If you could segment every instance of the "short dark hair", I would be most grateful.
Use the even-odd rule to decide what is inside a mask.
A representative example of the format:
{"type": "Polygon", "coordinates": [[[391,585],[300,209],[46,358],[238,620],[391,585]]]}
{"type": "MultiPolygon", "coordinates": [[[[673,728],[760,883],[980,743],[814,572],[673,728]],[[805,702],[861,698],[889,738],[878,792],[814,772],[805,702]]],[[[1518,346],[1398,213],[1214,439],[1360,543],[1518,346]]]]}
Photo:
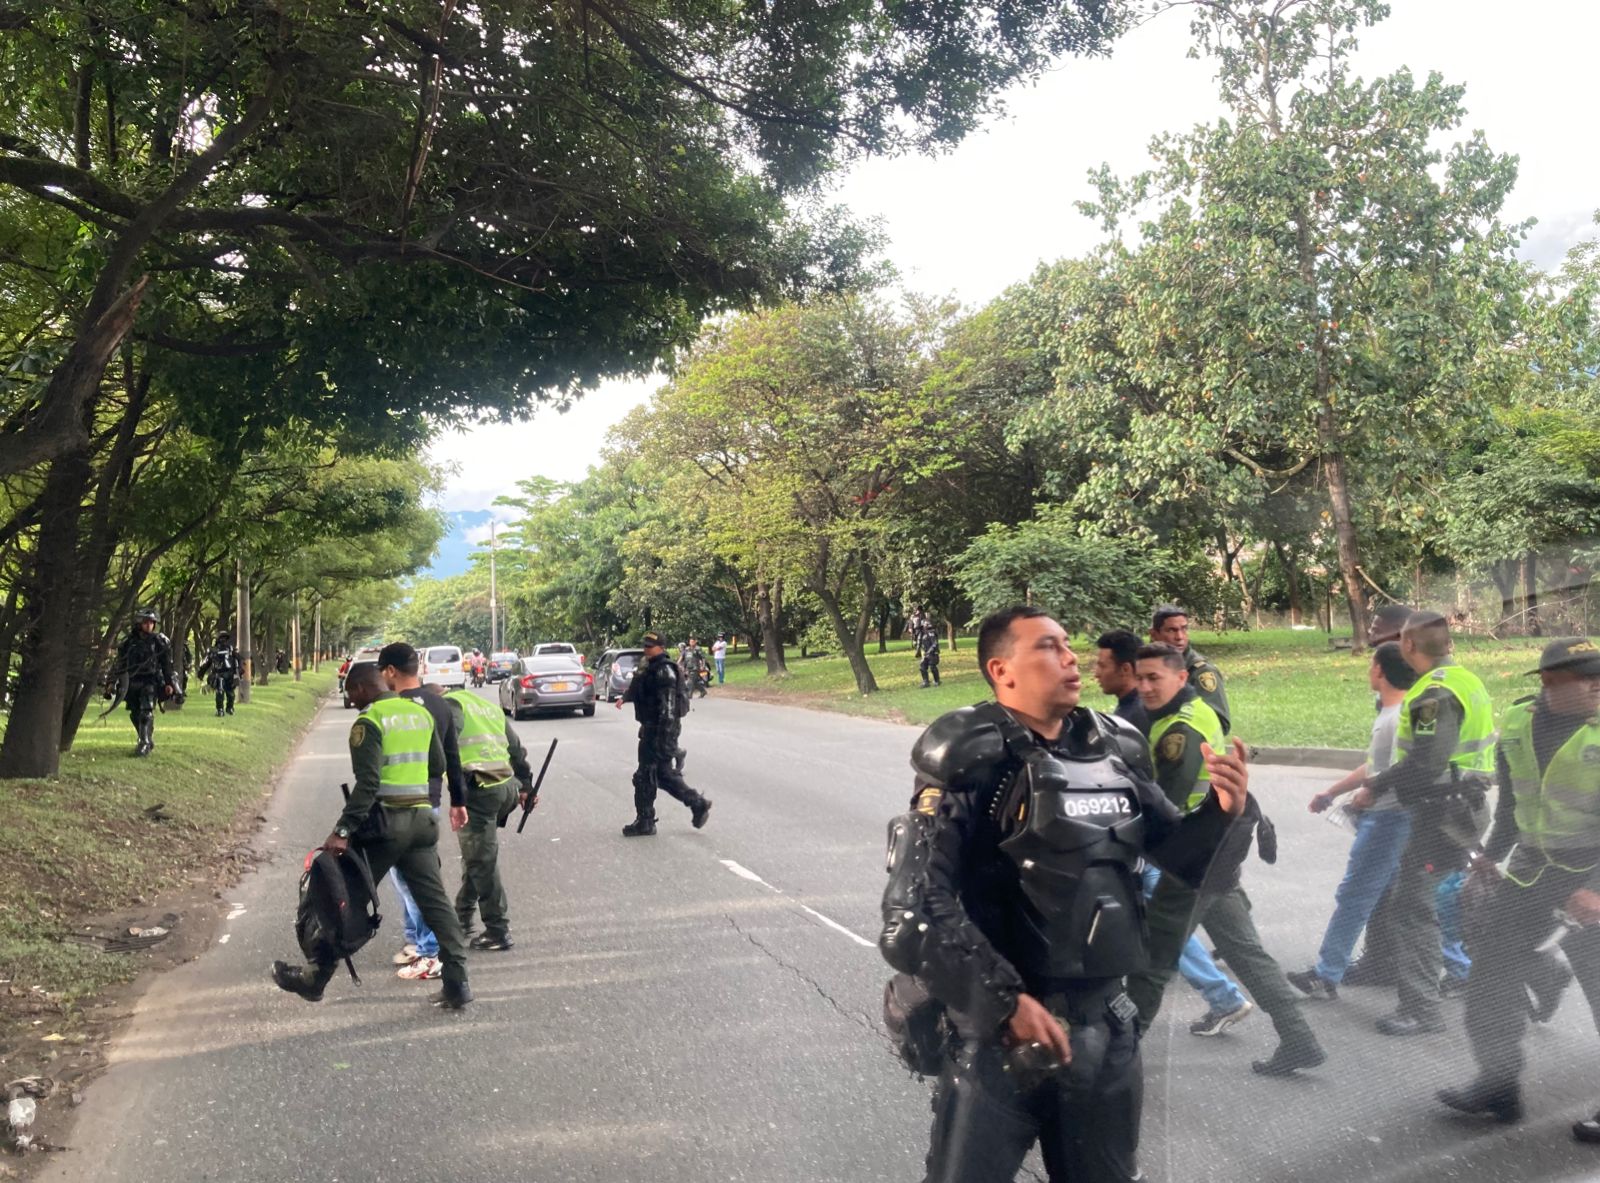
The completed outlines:
{"type": "Polygon", "coordinates": [[[1432,611],[1418,611],[1410,616],[1401,632],[1403,636],[1412,640],[1419,652],[1434,660],[1442,659],[1451,653],[1452,643],[1447,620],[1443,615],[1432,611]]]}
{"type": "Polygon", "coordinates": [[[393,642],[384,646],[377,657],[377,669],[392,667],[406,675],[416,675],[419,668],[419,658],[416,650],[406,642],[393,642]]]}
{"type": "Polygon", "coordinates": [[[1136,662],[1141,644],[1140,638],[1130,631],[1123,629],[1116,629],[1105,632],[1098,637],[1096,643],[1097,648],[1110,651],[1117,665],[1127,664],[1131,665],[1136,662]]]}
{"type": "Polygon", "coordinates": [[[1140,646],[1136,655],[1136,661],[1151,660],[1158,660],[1172,670],[1184,670],[1186,666],[1183,654],[1176,647],[1163,643],[1151,643],[1140,646]]]}
{"type": "Polygon", "coordinates": [[[1188,618],[1190,614],[1186,609],[1176,604],[1169,603],[1158,606],[1154,611],[1151,626],[1153,630],[1158,630],[1168,619],[1180,616],[1188,618]]]}
{"type": "Polygon", "coordinates": [[[1418,674],[1404,660],[1399,642],[1390,641],[1379,644],[1373,651],[1373,664],[1377,665],[1381,674],[1386,681],[1397,690],[1409,690],[1415,683],[1418,674]]]}
{"type": "Polygon", "coordinates": [[[1384,605],[1374,614],[1371,631],[1373,639],[1381,642],[1397,639],[1405,626],[1415,611],[1405,604],[1393,603],[1384,605]]]}
{"type": "Polygon", "coordinates": [[[346,691],[354,685],[366,685],[370,683],[382,684],[381,670],[379,665],[367,663],[362,663],[352,667],[346,674],[345,683],[346,691]]]}
{"type": "Polygon", "coordinates": [[[1038,607],[1019,604],[991,613],[980,622],[978,633],[977,656],[981,673],[992,688],[994,684],[987,670],[988,662],[995,657],[1008,655],[1010,645],[1009,630],[1016,620],[1048,617],[1049,613],[1038,607]]]}

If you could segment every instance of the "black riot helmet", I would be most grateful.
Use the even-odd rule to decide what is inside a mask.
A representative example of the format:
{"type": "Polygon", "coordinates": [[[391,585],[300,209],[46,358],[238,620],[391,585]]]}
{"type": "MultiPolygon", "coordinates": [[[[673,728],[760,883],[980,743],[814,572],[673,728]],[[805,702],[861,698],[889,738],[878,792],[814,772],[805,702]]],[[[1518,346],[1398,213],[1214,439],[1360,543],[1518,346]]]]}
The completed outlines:
{"type": "Polygon", "coordinates": [[[159,615],[155,609],[146,607],[138,610],[135,614],[134,619],[136,624],[141,624],[147,621],[154,623],[159,623],[159,615]]]}

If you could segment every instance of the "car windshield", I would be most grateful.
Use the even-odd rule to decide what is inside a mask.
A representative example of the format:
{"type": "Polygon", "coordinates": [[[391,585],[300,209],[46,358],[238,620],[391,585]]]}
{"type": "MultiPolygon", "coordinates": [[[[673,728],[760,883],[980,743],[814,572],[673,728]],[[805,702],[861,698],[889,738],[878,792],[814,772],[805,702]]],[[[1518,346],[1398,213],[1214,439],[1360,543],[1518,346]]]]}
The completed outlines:
{"type": "Polygon", "coordinates": [[[516,652],[502,651],[492,654],[490,660],[497,662],[516,662],[519,656],[516,652]]]}
{"type": "Polygon", "coordinates": [[[537,646],[538,655],[555,654],[572,654],[578,652],[572,645],[564,643],[547,643],[537,646]]]}
{"type": "Polygon", "coordinates": [[[457,648],[445,647],[428,649],[425,660],[431,663],[440,664],[457,662],[461,660],[460,652],[457,648]]]}
{"type": "Polygon", "coordinates": [[[637,666],[641,655],[636,653],[625,653],[617,656],[614,661],[615,668],[622,669],[631,669],[637,666]]]}

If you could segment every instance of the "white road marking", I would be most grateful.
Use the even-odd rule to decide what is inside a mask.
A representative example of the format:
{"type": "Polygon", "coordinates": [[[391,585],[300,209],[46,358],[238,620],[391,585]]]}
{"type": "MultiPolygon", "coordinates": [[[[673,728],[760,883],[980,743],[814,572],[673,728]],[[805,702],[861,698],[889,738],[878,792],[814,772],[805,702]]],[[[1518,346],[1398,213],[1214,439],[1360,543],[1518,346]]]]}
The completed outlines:
{"type": "Polygon", "coordinates": [[[218,944],[227,944],[231,938],[231,934],[225,933],[218,938],[218,944]]]}
{"type": "Polygon", "coordinates": [[[230,911],[225,918],[227,921],[231,921],[244,914],[247,909],[241,905],[233,904],[230,911]]]}
{"type": "MultiPolygon", "coordinates": [[[[863,947],[874,948],[874,943],[862,937],[849,928],[799,901],[792,901],[804,912],[863,947]]],[[[733,860],[719,860],[725,868],[739,877],[758,884],[779,895],[785,895],[781,890],[766,881],[756,873],[733,860]]]]}

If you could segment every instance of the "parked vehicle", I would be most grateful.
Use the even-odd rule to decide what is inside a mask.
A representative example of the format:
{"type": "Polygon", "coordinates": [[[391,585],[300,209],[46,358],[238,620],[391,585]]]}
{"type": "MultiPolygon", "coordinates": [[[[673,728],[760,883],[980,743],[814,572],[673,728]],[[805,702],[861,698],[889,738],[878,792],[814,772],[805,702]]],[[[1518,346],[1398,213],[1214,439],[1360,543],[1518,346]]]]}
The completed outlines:
{"type": "Polygon", "coordinates": [[[502,710],[518,720],[537,713],[578,710],[588,718],[595,714],[595,678],[577,663],[573,653],[521,658],[515,671],[499,682],[499,700],[502,710]]]}
{"type": "Polygon", "coordinates": [[[424,684],[435,684],[447,687],[462,688],[467,685],[469,673],[467,660],[460,647],[451,645],[439,645],[419,649],[419,677],[424,684]]]}
{"type": "Polygon", "coordinates": [[[574,644],[565,642],[548,642],[536,644],[530,656],[542,656],[564,654],[575,656],[579,665],[587,665],[586,656],[574,644]]]}
{"type": "Polygon", "coordinates": [[[520,655],[514,651],[498,651],[491,654],[489,658],[487,674],[489,682],[497,682],[515,670],[520,660],[520,655]]]}
{"type": "Polygon", "coordinates": [[[610,703],[623,695],[643,658],[643,650],[638,648],[618,648],[605,650],[597,664],[594,675],[598,696],[610,703]]]}

